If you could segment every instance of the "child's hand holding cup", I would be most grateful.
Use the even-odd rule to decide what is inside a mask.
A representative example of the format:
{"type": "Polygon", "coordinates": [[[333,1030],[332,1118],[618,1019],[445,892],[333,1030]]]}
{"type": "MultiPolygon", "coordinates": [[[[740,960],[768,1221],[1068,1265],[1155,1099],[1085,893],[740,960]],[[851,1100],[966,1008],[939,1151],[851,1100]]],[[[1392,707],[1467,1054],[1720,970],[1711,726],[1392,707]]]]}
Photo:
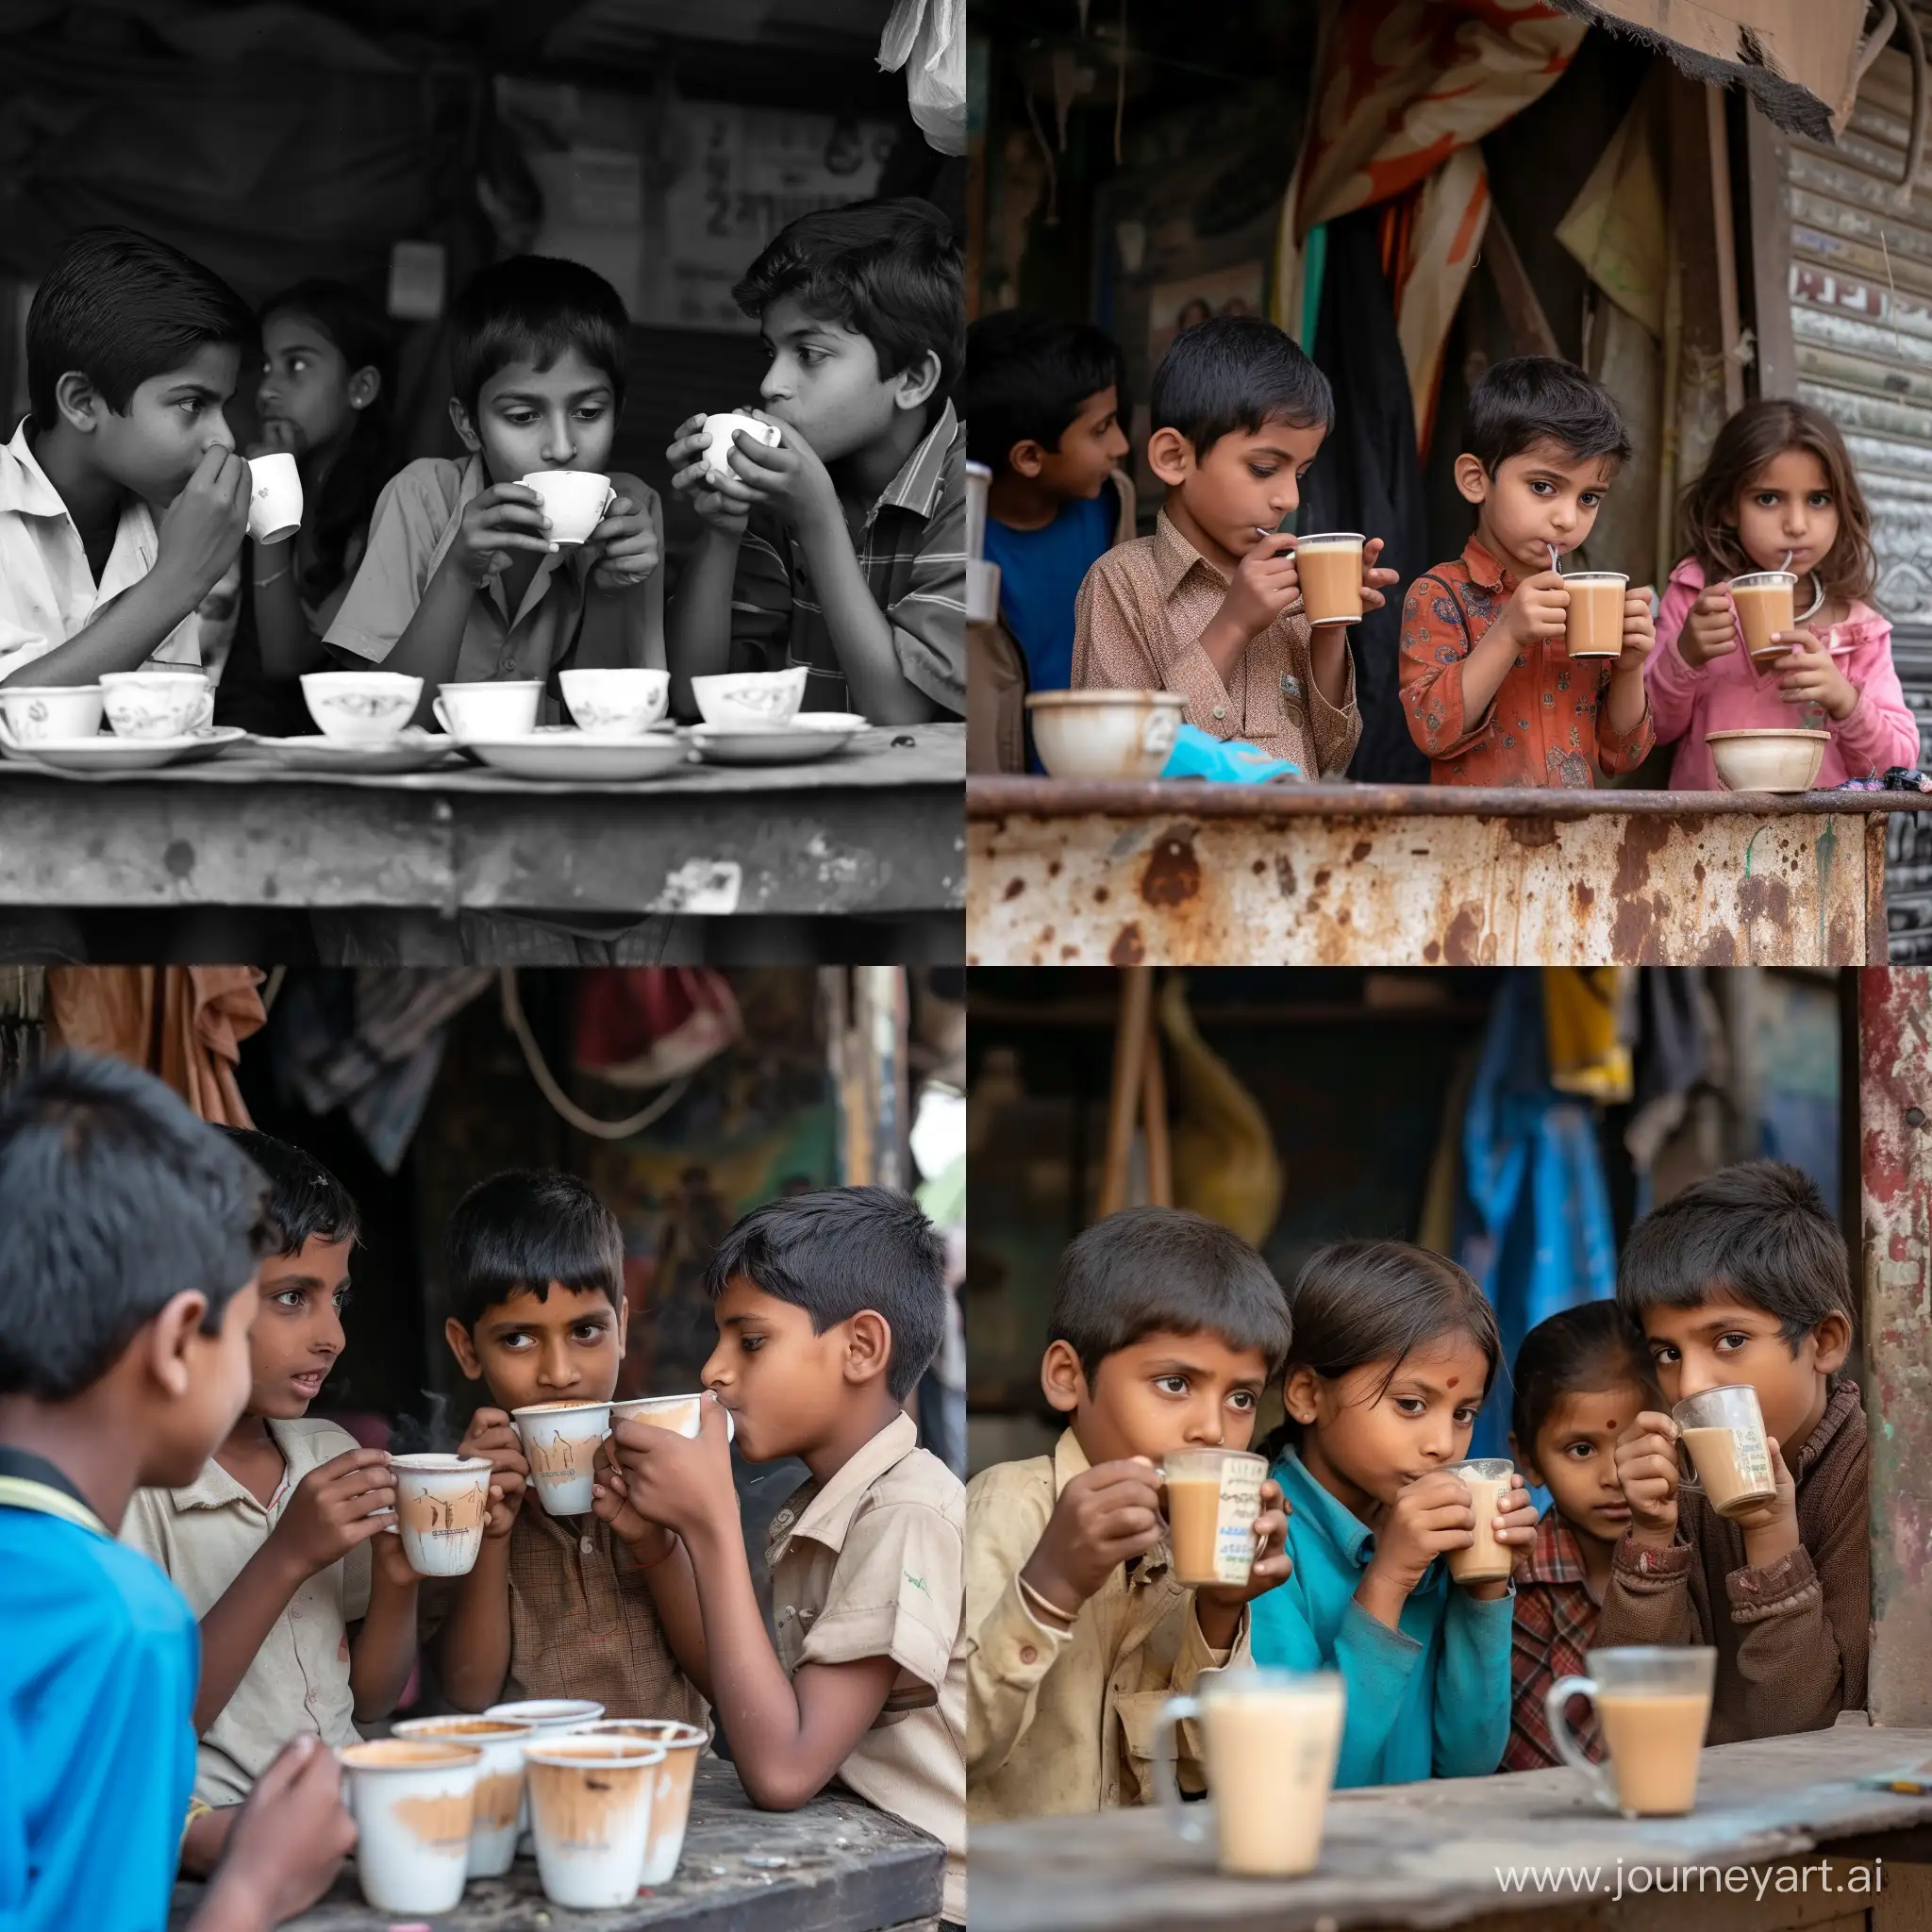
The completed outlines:
{"type": "Polygon", "coordinates": [[[1619,1439],[1613,1451],[1617,1474],[1631,1513],[1631,1533],[1638,1542],[1655,1547],[1665,1547],[1674,1540],[1678,1521],[1678,1491],[1681,1476],[1678,1458],[1679,1427],[1671,1416],[1653,1409],[1640,1412],[1619,1439]]]}

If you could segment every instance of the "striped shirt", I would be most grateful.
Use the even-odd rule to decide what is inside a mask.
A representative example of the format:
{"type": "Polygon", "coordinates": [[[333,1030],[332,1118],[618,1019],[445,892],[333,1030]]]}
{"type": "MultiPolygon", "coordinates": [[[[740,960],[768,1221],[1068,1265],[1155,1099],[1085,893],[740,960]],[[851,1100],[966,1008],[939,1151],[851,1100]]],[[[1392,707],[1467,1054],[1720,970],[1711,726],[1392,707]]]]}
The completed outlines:
{"type": "MultiPolygon", "coordinates": [[[[855,555],[874,597],[891,625],[899,669],[907,680],[946,712],[962,717],[965,706],[964,584],[965,574],[964,427],[950,403],[871,508],[855,541],[855,555]]],[[[794,533],[772,510],[754,511],[741,546],[732,593],[732,670],[774,670],[805,664],[809,672],[804,709],[849,712],[853,705],[835,640],[812,589],[808,559],[794,533]]]]}

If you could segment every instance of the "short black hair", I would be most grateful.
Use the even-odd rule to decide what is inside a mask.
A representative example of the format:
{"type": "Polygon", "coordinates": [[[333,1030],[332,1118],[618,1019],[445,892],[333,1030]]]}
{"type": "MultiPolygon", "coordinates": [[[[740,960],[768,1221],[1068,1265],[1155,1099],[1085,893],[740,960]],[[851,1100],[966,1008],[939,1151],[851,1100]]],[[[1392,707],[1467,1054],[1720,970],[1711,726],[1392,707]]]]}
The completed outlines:
{"type": "Polygon", "coordinates": [[[967,331],[965,410],[969,458],[987,465],[997,476],[1008,469],[1011,448],[1031,440],[1049,452],[1058,452],[1061,437],[1091,397],[1113,387],[1121,414],[1126,413],[1124,359],[1120,346],[1101,329],[1030,309],[996,311],[974,322],[967,331]]]}
{"type": "Polygon", "coordinates": [[[247,1158],[156,1078],[120,1061],[75,1055],[56,1057],[18,1089],[0,1110],[0,1393],[54,1402],[72,1400],[108,1373],[144,1324],[179,1293],[198,1291],[208,1299],[203,1332],[217,1333],[229,1302],[251,1280],[271,1240],[263,1216],[263,1177],[247,1158]]]}
{"type": "Polygon", "coordinates": [[[268,1182],[264,1215],[276,1246],[273,1252],[284,1257],[296,1255],[310,1238],[353,1245],[361,1232],[358,1206],[341,1182],[312,1156],[293,1144],[252,1129],[224,1127],[219,1130],[253,1162],[268,1182]]]}
{"type": "Polygon", "coordinates": [[[1298,427],[1328,426],[1334,420],[1333,395],[1326,375],[1284,331],[1258,317],[1216,317],[1181,332],[1174,340],[1154,374],[1151,389],[1151,429],[1174,428],[1191,442],[1198,460],[1223,437],[1240,430],[1254,436],[1274,421],[1298,427]]]}
{"type": "Polygon", "coordinates": [[[749,1281],[760,1291],[806,1310],[816,1335],[867,1308],[884,1316],[892,1336],[886,1388],[896,1401],[909,1394],[943,1343],[947,1316],[944,1244],[931,1222],[909,1195],[870,1185],[827,1189],[770,1201],[742,1217],[720,1241],[708,1271],[707,1285],[714,1300],[735,1276],[749,1281]]]}
{"type": "Polygon", "coordinates": [[[130,227],[98,226],[80,231],[62,246],[35,292],[25,325],[28,402],[37,425],[45,429],[58,420],[57,388],[62,375],[80,370],[112,410],[124,415],[140,384],[180,369],[208,343],[244,347],[257,338],[255,318],[238,294],[222,278],[174,247],[130,227]]]}
{"type": "Polygon", "coordinates": [[[472,1331],[487,1311],[526,1291],[543,1302],[553,1283],[575,1292],[600,1292],[617,1308],[624,1301],[624,1241],[618,1219],[583,1180],[562,1172],[516,1170],[501,1173],[471,1187],[453,1211],[446,1234],[446,1263],[451,1313],[472,1331]]]}
{"type": "Polygon", "coordinates": [[[1574,461],[1607,458],[1620,466],[1630,458],[1631,445],[1619,406],[1609,391],[1566,360],[1528,355],[1495,362],[1484,373],[1468,394],[1463,445],[1492,477],[1502,462],[1541,442],[1554,442],[1574,461]]]}
{"type": "Polygon", "coordinates": [[[758,320],[774,302],[790,295],[810,314],[849,328],[872,341],[882,381],[893,377],[932,353],[941,364],[932,412],[949,396],[960,374],[965,355],[963,261],[959,242],[944,214],[928,201],[908,197],[859,202],[804,215],[785,227],[754,261],[731,292],[742,313],[758,320]]]}
{"type": "Polygon", "coordinates": [[[480,270],[460,291],[449,309],[449,352],[453,392],[474,418],[484,384],[513,362],[525,361],[543,372],[573,348],[609,379],[617,410],[622,410],[626,381],[630,322],[621,297],[609,282],[588,267],[569,259],[525,255],[510,258],[480,270]]]}
{"type": "Polygon", "coordinates": [[[1105,1358],[1155,1333],[1213,1333],[1232,1349],[1256,1351],[1262,1357],[1270,1381],[1279,1373],[1290,1348],[1292,1327],[1287,1296],[1264,1258],[1234,1231],[1202,1215],[1170,1208],[1140,1207],[1107,1215],[1074,1239],[1062,1255],[1049,1320],[1048,1341],[1064,1341],[1074,1349],[1091,1389],[1105,1358]]]}
{"type": "Polygon", "coordinates": [[[1606,1298],[1560,1311],[1533,1326],[1520,1344],[1512,1374],[1511,1429],[1522,1456],[1535,1457],[1537,1437],[1559,1398],[1574,1392],[1597,1392],[1624,1382],[1635,1383],[1654,1403],[1661,1400],[1652,1363],[1640,1334],[1615,1300],[1606,1298]]]}
{"type": "Polygon", "coordinates": [[[1794,1356],[1803,1338],[1832,1313],[1842,1313],[1857,1329],[1857,1314],[1843,1236],[1812,1180],[1795,1166],[1773,1160],[1757,1160],[1724,1168],[1689,1187],[1644,1217],[1632,1229],[1620,1262],[1616,1299],[1628,1319],[1641,1327],[1646,1311],[1658,1307],[1689,1308],[1724,1300],[1747,1303],[1779,1318],[1783,1338],[1794,1356]]]}

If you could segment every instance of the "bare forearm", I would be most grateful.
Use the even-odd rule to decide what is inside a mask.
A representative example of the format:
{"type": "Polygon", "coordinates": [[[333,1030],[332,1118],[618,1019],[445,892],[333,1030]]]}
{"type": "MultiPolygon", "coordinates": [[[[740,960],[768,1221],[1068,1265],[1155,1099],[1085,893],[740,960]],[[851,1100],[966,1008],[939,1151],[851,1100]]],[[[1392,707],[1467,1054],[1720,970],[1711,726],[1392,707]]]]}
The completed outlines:
{"type": "Polygon", "coordinates": [[[190,587],[176,583],[158,568],[113,601],[104,615],[69,639],[9,674],[0,683],[48,686],[73,686],[94,683],[104,674],[140,669],[167,637],[197,606],[201,598],[190,587]]]}
{"type": "Polygon", "coordinates": [[[301,604],[294,570],[293,541],[257,552],[253,588],[255,619],[263,670],[270,678],[291,680],[325,664],[326,656],[321,640],[310,628],[301,604]]]}
{"type": "Polygon", "coordinates": [[[309,1573],[287,1558],[272,1538],[255,1553],[226,1591],[200,1620],[202,1663],[192,1719],[197,1737],[207,1731],[225,1709],[291,1597],[309,1573]]]}
{"type": "Polygon", "coordinates": [[[1518,645],[1500,622],[1491,626],[1464,660],[1462,674],[1464,717],[1473,724],[1489,711],[1515,658],[1518,645]]]}
{"type": "Polygon", "coordinates": [[[841,521],[829,520],[801,531],[801,540],[812,567],[812,585],[817,593],[835,655],[859,713],[880,724],[928,723],[938,712],[933,701],[908,680],[900,666],[892,624],[874,599],[841,521]]]}
{"type": "Polygon", "coordinates": [[[714,1700],[704,1619],[691,1561],[682,1543],[674,1539],[671,1554],[666,1557],[658,1547],[648,1545],[633,1551],[634,1558],[645,1566],[645,1580],[674,1656],[684,1674],[708,1702],[714,1700]]]}
{"type": "Polygon", "coordinates": [[[678,715],[694,715],[696,707],[690,681],[695,676],[720,674],[729,669],[731,632],[731,594],[743,538],[707,527],[699,540],[666,618],[667,662],[673,675],[672,707],[678,715]]]}
{"type": "Polygon", "coordinates": [[[426,725],[433,721],[432,708],[441,684],[454,680],[465,625],[475,587],[445,561],[432,575],[417,608],[381,667],[387,671],[422,677],[425,683],[413,722],[426,725]]]}
{"type": "Polygon", "coordinates": [[[1341,625],[1318,626],[1312,630],[1310,651],[1313,679],[1320,694],[1331,707],[1339,710],[1345,708],[1347,691],[1348,627],[1341,625]]]}
{"type": "Polygon", "coordinates": [[[442,1686],[451,1702],[462,1710],[480,1711],[498,1700],[508,1674],[510,1654],[510,1627],[508,1575],[508,1538],[486,1538],[475,1567],[459,1589],[439,1643],[439,1663],[442,1686]]]}
{"type": "Polygon", "coordinates": [[[1620,672],[1612,675],[1606,700],[1606,720],[1612,729],[1620,733],[1629,733],[1641,723],[1647,700],[1645,685],[1641,669],[1627,675],[1620,672]]]}
{"type": "Polygon", "coordinates": [[[370,1607],[352,1646],[350,1678],[356,1719],[368,1722],[390,1716],[407,1686],[416,1660],[416,1615],[419,1591],[416,1583],[399,1584],[386,1580],[379,1572],[374,1580],[370,1607]]]}

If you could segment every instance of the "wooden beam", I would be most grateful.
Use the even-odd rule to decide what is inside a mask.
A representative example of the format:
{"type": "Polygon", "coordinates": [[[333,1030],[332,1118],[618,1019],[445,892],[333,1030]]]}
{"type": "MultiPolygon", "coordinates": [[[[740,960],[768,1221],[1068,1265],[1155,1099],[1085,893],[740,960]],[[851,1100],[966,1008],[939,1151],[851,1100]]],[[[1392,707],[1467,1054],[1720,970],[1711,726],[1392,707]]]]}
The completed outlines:
{"type": "Polygon", "coordinates": [[[1791,139],[1762,114],[1747,107],[1745,116],[1750,263],[1751,321],[1756,345],[1754,391],[1757,396],[1789,397],[1795,393],[1796,371],[1790,304],[1791,223],[1790,184],[1791,139]]]}
{"type": "Polygon", "coordinates": [[[1714,253],[1718,288],[1720,333],[1724,353],[1724,401],[1727,417],[1742,407],[1744,399],[1743,369],[1735,353],[1741,336],[1739,276],[1727,125],[1727,95],[1716,88],[1705,88],[1705,96],[1714,253]]]}
{"type": "Polygon", "coordinates": [[[1482,259],[1488,266],[1514,341],[1512,353],[1560,358],[1561,353],[1525,266],[1498,208],[1492,202],[1482,244],[1482,259]]]}

